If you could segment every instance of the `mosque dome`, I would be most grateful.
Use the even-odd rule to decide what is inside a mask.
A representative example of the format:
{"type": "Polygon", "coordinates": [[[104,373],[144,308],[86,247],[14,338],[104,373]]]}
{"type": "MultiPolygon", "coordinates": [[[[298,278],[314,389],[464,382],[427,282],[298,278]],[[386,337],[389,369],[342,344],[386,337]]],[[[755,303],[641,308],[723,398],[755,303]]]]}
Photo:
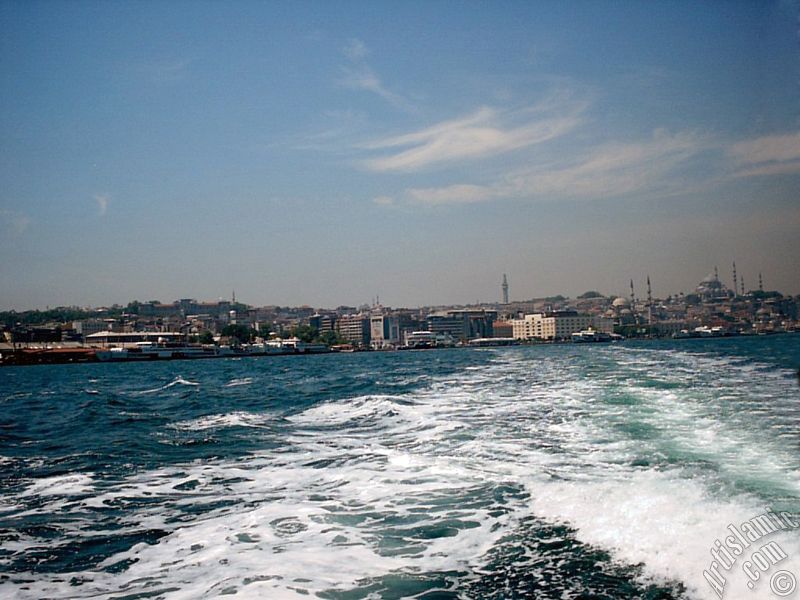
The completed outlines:
{"type": "Polygon", "coordinates": [[[713,273],[711,273],[702,279],[700,283],[703,284],[712,284],[716,282],[717,282],[717,276],[713,273]]]}
{"type": "Polygon", "coordinates": [[[716,272],[716,271],[706,276],[696,287],[696,293],[704,299],[707,300],[724,297],[727,295],[727,289],[720,281],[716,272]]]}
{"type": "Polygon", "coordinates": [[[612,306],[617,308],[628,307],[630,302],[626,299],[622,297],[618,297],[612,302],[612,306]]]}

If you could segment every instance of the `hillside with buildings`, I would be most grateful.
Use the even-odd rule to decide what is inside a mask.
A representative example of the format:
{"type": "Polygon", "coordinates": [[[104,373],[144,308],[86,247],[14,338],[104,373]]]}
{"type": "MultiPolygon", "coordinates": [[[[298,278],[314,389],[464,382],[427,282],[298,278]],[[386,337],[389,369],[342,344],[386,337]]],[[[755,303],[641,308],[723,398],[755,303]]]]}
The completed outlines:
{"type": "Polygon", "coordinates": [[[255,307],[232,299],[203,302],[183,298],[170,303],[133,301],[129,305],[87,309],[73,307],[48,310],[0,313],[5,345],[70,344],[101,346],[138,339],[137,334],[163,333],[190,343],[241,344],[272,339],[297,338],[305,342],[322,342],[330,346],[346,345],[355,349],[394,349],[404,347],[450,345],[488,338],[511,338],[520,342],[568,341],[573,333],[589,330],[628,337],[675,337],[712,334],[721,335],[778,333],[798,330],[798,299],[775,291],[736,289],[736,282],[730,289],[720,279],[716,271],[702,280],[691,294],[680,293],[662,298],[653,298],[649,283],[643,298],[636,295],[632,282],[629,296],[607,296],[593,290],[573,299],[559,296],[510,302],[508,281],[504,275],[501,290],[503,303],[394,309],[383,305],[341,306],[333,309],[271,306],[255,307]]]}

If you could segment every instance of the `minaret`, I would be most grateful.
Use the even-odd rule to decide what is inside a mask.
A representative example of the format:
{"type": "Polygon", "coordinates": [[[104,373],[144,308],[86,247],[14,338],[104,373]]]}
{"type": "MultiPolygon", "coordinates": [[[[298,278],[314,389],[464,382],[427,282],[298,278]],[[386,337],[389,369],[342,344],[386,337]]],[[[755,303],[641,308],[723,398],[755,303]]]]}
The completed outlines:
{"type": "Polygon", "coordinates": [[[501,289],[502,287],[502,292],[503,304],[509,304],[509,286],[507,280],[506,274],[503,274],[503,279],[501,289]]]}
{"type": "Polygon", "coordinates": [[[762,275],[760,271],[759,274],[759,290],[762,291],[763,291],[763,284],[762,275]]]}
{"type": "Polygon", "coordinates": [[[631,296],[630,300],[631,312],[635,320],[636,325],[638,326],[639,322],[638,314],[636,310],[635,301],[634,286],[632,278],[630,281],[631,296]]]}
{"type": "Polygon", "coordinates": [[[232,291],[232,304],[235,305],[236,303],[235,293],[235,289],[233,290],[232,291]]]}
{"type": "Polygon", "coordinates": [[[718,269],[716,265],[715,265],[714,269],[714,273],[715,281],[719,281],[718,273],[718,269]]]}
{"type": "Polygon", "coordinates": [[[647,291],[648,313],[648,324],[652,325],[652,303],[653,305],[652,299],[652,295],[650,279],[648,274],[647,279],[647,291]]]}
{"type": "Polygon", "coordinates": [[[741,295],[744,296],[745,294],[745,285],[744,278],[745,277],[741,276],[740,281],[741,295]]]}
{"type": "Polygon", "coordinates": [[[737,278],[736,265],[734,260],[733,265],[733,292],[735,298],[737,291],[737,278]]]}

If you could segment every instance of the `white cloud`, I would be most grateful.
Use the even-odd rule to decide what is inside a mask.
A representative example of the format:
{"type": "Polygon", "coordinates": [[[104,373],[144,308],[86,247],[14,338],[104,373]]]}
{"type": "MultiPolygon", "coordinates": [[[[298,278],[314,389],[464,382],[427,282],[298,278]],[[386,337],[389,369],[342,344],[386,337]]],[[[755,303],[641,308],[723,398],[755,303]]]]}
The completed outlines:
{"type": "Polygon", "coordinates": [[[434,205],[483,202],[505,198],[547,199],[569,197],[604,197],[624,195],[636,192],[665,190],[669,186],[667,177],[675,168],[705,147],[703,140],[690,133],[670,134],[658,129],[649,140],[632,143],[612,143],[601,146],[571,165],[548,167],[533,167],[508,174],[503,178],[487,185],[456,184],[437,188],[408,189],[409,201],[434,205]]]}
{"type": "Polygon", "coordinates": [[[463,204],[483,202],[503,195],[503,186],[488,186],[465,184],[456,184],[437,188],[418,188],[409,190],[408,194],[412,202],[431,205],[450,204],[463,204]]]}
{"type": "Polygon", "coordinates": [[[94,199],[97,203],[99,211],[99,216],[104,216],[107,211],[110,198],[108,195],[102,194],[94,194],[94,199]]]}
{"type": "Polygon", "coordinates": [[[800,173],[800,160],[775,162],[752,166],[738,170],[735,175],[741,177],[779,175],[785,174],[800,173]]]}
{"type": "Polygon", "coordinates": [[[384,196],[378,196],[373,199],[373,203],[382,206],[390,206],[394,204],[394,200],[392,197],[383,195],[384,196]]]}
{"type": "Polygon", "coordinates": [[[542,143],[561,136],[573,130],[581,121],[580,114],[582,107],[572,107],[563,113],[542,117],[536,120],[528,119],[519,124],[520,116],[528,116],[531,110],[501,113],[491,108],[485,107],[466,117],[443,122],[422,130],[373,142],[364,146],[369,150],[402,149],[389,155],[370,159],[362,162],[368,169],[378,171],[413,171],[440,164],[486,157],[542,143]]]}
{"type": "Polygon", "coordinates": [[[13,237],[21,236],[28,228],[31,223],[31,219],[26,214],[16,211],[5,209],[0,209],[0,226],[5,233],[13,237]]]}
{"type": "Polygon", "coordinates": [[[350,40],[343,50],[343,52],[347,58],[354,62],[364,60],[369,53],[369,51],[363,41],[354,38],[350,40]]]}
{"type": "Polygon", "coordinates": [[[736,175],[745,177],[750,176],[800,173],[800,132],[790,134],[766,136],[733,144],[728,151],[737,167],[736,175]]]}
{"type": "Polygon", "coordinates": [[[400,95],[387,89],[379,78],[365,60],[369,54],[369,50],[363,42],[357,39],[351,39],[342,51],[351,64],[342,67],[343,76],[340,80],[340,84],[350,88],[369,92],[377,95],[397,108],[404,110],[411,110],[411,104],[400,95]]]}

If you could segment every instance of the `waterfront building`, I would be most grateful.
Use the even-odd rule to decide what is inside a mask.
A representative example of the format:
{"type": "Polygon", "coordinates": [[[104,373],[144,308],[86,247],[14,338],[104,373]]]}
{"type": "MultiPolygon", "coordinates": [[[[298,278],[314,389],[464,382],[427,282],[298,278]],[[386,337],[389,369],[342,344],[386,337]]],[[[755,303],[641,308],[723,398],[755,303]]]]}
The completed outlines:
{"type": "Polygon", "coordinates": [[[344,339],[355,346],[362,347],[368,347],[370,343],[370,316],[362,314],[351,314],[347,315],[341,315],[338,319],[336,325],[340,335],[344,339]]]}
{"type": "Polygon", "coordinates": [[[85,319],[83,320],[73,321],[72,327],[75,332],[84,339],[88,336],[103,331],[119,331],[120,329],[118,322],[114,319],[85,319]]]}
{"type": "Polygon", "coordinates": [[[600,315],[594,315],[592,318],[592,323],[591,327],[596,331],[609,334],[614,333],[614,328],[615,322],[614,318],[609,317],[600,315]]]}
{"type": "Polygon", "coordinates": [[[497,312],[483,309],[475,310],[450,310],[432,314],[427,317],[428,330],[435,333],[447,334],[458,340],[493,337],[493,324],[497,317],[497,312]]]}
{"type": "Polygon", "coordinates": [[[687,329],[689,326],[687,322],[683,320],[667,320],[665,321],[656,321],[652,323],[650,331],[652,335],[663,337],[671,337],[678,334],[682,331],[687,329]]]}
{"type": "Polygon", "coordinates": [[[512,335],[515,339],[524,340],[541,339],[542,335],[541,320],[535,318],[539,314],[528,314],[520,318],[511,320],[512,330],[512,335]]]}
{"type": "Polygon", "coordinates": [[[593,326],[594,320],[592,316],[579,314],[575,311],[554,311],[547,313],[538,313],[525,315],[522,319],[515,319],[511,321],[514,338],[524,340],[538,339],[547,341],[567,339],[573,334],[593,326]]]}
{"type": "Polygon", "coordinates": [[[370,344],[373,349],[381,349],[399,346],[401,337],[400,328],[400,320],[399,316],[393,315],[372,315],[370,318],[370,344]]]}
{"type": "Polygon", "coordinates": [[[493,332],[495,338],[509,338],[514,337],[513,330],[513,323],[510,321],[502,321],[498,320],[493,323],[493,332]]]}
{"type": "Polygon", "coordinates": [[[309,325],[314,328],[320,333],[330,332],[335,330],[336,322],[337,318],[335,314],[323,314],[317,313],[309,317],[309,325]]]}

